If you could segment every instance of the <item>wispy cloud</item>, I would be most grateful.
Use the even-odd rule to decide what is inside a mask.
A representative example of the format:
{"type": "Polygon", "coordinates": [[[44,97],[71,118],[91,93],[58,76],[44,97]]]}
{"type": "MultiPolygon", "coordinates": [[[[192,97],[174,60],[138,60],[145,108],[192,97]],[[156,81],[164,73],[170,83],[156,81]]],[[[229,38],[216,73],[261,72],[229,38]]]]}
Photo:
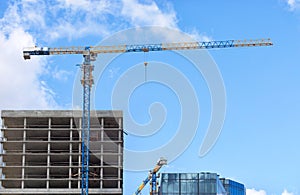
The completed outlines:
{"type": "Polygon", "coordinates": [[[64,82],[68,80],[68,77],[72,75],[72,72],[71,71],[67,71],[62,69],[60,69],[56,67],[55,67],[53,71],[52,70],[52,74],[53,78],[54,78],[60,81],[64,81],[64,82]]]}
{"type": "Polygon", "coordinates": [[[93,34],[96,34],[100,36],[107,35],[109,32],[110,26],[107,18],[115,12],[116,6],[108,0],[100,0],[94,1],[90,0],[78,1],[72,1],[66,0],[62,1],[24,0],[18,0],[16,1],[11,1],[2,21],[2,26],[7,32],[16,27],[20,27],[29,32],[37,38],[46,42],[53,41],[66,38],[70,40],[93,34]]]}
{"type": "Polygon", "coordinates": [[[18,0],[16,1],[11,1],[9,6],[3,19],[6,23],[5,27],[9,28],[13,28],[17,26],[24,28],[25,30],[36,29],[35,35],[40,39],[54,40],[66,38],[70,40],[89,35],[93,35],[106,36],[117,30],[121,30],[123,28],[152,25],[173,28],[177,28],[177,21],[176,13],[171,4],[166,2],[163,7],[159,7],[155,1],[142,2],[135,0],[118,0],[114,1],[104,0],[56,0],[52,1],[34,0],[18,0]]]}
{"type": "Polygon", "coordinates": [[[113,78],[119,74],[120,68],[110,68],[109,71],[109,78],[113,78]]]}
{"type": "Polygon", "coordinates": [[[21,28],[14,28],[7,37],[4,32],[0,30],[0,60],[1,58],[0,67],[0,104],[0,109],[44,109],[56,107],[56,104],[51,93],[45,84],[39,81],[39,77],[43,72],[45,65],[45,61],[41,58],[32,59],[30,64],[22,58],[22,49],[27,45],[32,45],[34,41],[31,35],[27,33],[21,28]]]}
{"type": "Polygon", "coordinates": [[[266,195],[267,194],[265,190],[257,190],[253,188],[254,189],[246,189],[246,195],[266,195]]]}
{"type": "Polygon", "coordinates": [[[205,34],[206,33],[201,33],[196,29],[194,28],[191,30],[185,32],[188,33],[194,40],[199,41],[211,41],[213,38],[212,37],[205,34]]]}
{"type": "MultiPolygon", "coordinates": [[[[55,93],[48,87],[47,82],[40,79],[44,74],[50,74],[55,80],[64,81],[68,75],[68,72],[64,70],[50,70],[46,68],[48,63],[48,58],[34,58],[29,62],[22,59],[22,51],[24,47],[31,46],[38,44],[49,44],[66,39],[70,41],[93,35],[99,36],[100,39],[117,31],[132,27],[149,26],[160,26],[178,29],[176,12],[170,3],[166,2],[160,6],[153,0],[144,1],[132,0],[118,0],[114,1],[106,0],[55,0],[51,1],[37,0],[9,0],[7,8],[2,18],[0,18],[0,48],[2,52],[0,54],[0,87],[1,93],[0,100],[1,104],[0,109],[6,108],[52,108],[58,106],[55,102],[55,93]]],[[[198,38],[199,40],[207,38],[195,30],[191,34],[198,38]]]]}
{"type": "Polygon", "coordinates": [[[158,6],[154,1],[150,1],[148,4],[144,4],[140,3],[136,0],[122,0],[123,5],[121,13],[123,17],[129,21],[132,26],[136,27],[148,25],[152,25],[173,28],[177,28],[177,20],[176,13],[173,9],[171,5],[169,3],[165,8],[165,10],[161,10],[158,6]]]}
{"type": "Polygon", "coordinates": [[[285,188],[284,191],[283,190],[282,195],[294,195],[294,193],[292,192],[288,192],[285,188]]]}
{"type": "Polygon", "coordinates": [[[300,0],[285,0],[290,10],[293,11],[300,8],[300,0]]]}
{"type": "MultiPolygon", "coordinates": [[[[254,189],[246,189],[246,195],[267,195],[267,192],[264,190],[257,190],[253,188],[254,189]]],[[[294,193],[292,192],[288,192],[285,188],[284,191],[280,194],[283,195],[294,195],[294,193]]]]}
{"type": "MultiPolygon", "coordinates": [[[[159,6],[154,0],[145,1],[131,0],[118,0],[114,1],[106,0],[55,0],[51,1],[35,0],[17,0],[15,1],[10,1],[9,6],[4,16],[0,21],[0,27],[7,32],[17,27],[21,28],[28,32],[39,40],[47,43],[50,41],[56,41],[60,39],[68,39],[69,41],[91,35],[95,35],[101,37],[107,36],[117,31],[128,28],[146,26],[158,26],[178,29],[178,21],[176,12],[168,1],[159,6]]],[[[197,39],[207,38],[193,29],[192,35],[197,35],[197,39]]]]}

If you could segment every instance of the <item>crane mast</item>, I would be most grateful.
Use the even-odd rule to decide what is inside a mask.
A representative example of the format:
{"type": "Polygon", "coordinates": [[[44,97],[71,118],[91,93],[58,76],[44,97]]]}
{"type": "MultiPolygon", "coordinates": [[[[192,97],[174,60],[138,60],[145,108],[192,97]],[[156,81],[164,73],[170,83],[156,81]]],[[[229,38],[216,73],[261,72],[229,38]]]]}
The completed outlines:
{"type": "MultiPolygon", "coordinates": [[[[82,127],[82,147],[81,145],[82,151],[82,162],[81,168],[82,166],[82,171],[81,194],[84,195],[88,195],[89,167],[89,155],[90,123],[90,96],[91,88],[93,84],[93,76],[92,74],[94,67],[91,63],[91,61],[95,61],[96,60],[96,56],[92,54],[89,53],[84,55],[84,61],[82,65],[81,64],[82,74],[82,78],[81,82],[83,86],[83,100],[82,127]]],[[[87,50],[90,48],[86,48],[87,50]]]]}
{"type": "MultiPolygon", "coordinates": [[[[257,39],[255,40],[233,40],[217,41],[195,42],[164,43],[150,44],[115,45],[111,46],[93,46],[81,47],[83,46],[75,47],[58,47],[54,48],[46,47],[31,47],[23,49],[23,56],[25,60],[30,59],[32,55],[60,55],[81,54],[84,58],[83,64],[81,66],[82,74],[82,78],[81,82],[83,87],[83,99],[81,136],[82,138],[82,154],[81,177],[81,195],[88,195],[89,171],[89,156],[90,110],[90,94],[93,83],[93,75],[92,75],[94,67],[91,62],[96,60],[97,54],[104,53],[116,53],[139,52],[159,51],[174,50],[182,50],[205,49],[223,48],[240,47],[272,46],[273,44],[270,39],[257,39]]],[[[152,178],[152,188],[156,186],[156,179],[152,178]]],[[[146,178],[145,183],[149,182],[150,178],[146,178]]]]}

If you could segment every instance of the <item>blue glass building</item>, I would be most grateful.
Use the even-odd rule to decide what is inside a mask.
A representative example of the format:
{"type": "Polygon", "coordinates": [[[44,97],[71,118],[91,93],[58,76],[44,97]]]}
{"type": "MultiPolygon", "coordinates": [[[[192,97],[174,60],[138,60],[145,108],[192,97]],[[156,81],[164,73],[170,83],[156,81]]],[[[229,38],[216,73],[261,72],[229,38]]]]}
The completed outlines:
{"type": "Polygon", "coordinates": [[[160,195],[215,195],[225,195],[227,194],[218,175],[215,173],[162,173],[161,183],[160,188],[160,195]]]}
{"type": "Polygon", "coordinates": [[[161,177],[161,181],[159,191],[159,195],[245,195],[245,190],[244,185],[234,181],[226,179],[220,179],[216,173],[200,172],[202,173],[162,173],[161,177]]]}
{"type": "Polygon", "coordinates": [[[246,195],[245,186],[242,184],[235,181],[228,179],[222,178],[220,179],[227,193],[227,195],[246,195]]]}

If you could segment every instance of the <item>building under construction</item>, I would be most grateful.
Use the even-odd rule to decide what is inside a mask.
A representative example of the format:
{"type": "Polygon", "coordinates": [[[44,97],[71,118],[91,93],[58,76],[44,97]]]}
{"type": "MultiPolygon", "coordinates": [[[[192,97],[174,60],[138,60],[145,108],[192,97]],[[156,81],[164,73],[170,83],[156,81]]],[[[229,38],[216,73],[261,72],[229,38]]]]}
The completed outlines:
{"type": "MultiPolygon", "coordinates": [[[[82,112],[78,111],[14,111],[8,110],[1,113],[2,121],[1,135],[0,172],[0,194],[80,194],[81,182],[81,124],[82,112]]],[[[89,194],[102,194],[118,195],[122,194],[123,184],[123,120],[122,111],[91,111],[90,132],[90,149],[89,172],[89,194]]]]}

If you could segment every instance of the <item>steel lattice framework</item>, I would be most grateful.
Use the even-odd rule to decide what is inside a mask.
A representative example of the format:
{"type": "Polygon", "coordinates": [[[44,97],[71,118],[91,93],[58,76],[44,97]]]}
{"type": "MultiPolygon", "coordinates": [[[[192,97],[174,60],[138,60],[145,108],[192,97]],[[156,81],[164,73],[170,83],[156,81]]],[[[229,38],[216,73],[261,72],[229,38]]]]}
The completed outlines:
{"type": "Polygon", "coordinates": [[[81,82],[83,86],[83,105],[82,126],[82,134],[81,132],[82,138],[82,180],[81,184],[82,194],[87,195],[88,193],[89,170],[89,154],[90,132],[90,96],[91,88],[93,84],[93,79],[92,72],[94,68],[93,64],[92,66],[90,62],[95,60],[91,54],[86,54],[88,55],[84,55],[84,61],[82,65],[81,64],[82,74],[82,78],[81,82]]]}

